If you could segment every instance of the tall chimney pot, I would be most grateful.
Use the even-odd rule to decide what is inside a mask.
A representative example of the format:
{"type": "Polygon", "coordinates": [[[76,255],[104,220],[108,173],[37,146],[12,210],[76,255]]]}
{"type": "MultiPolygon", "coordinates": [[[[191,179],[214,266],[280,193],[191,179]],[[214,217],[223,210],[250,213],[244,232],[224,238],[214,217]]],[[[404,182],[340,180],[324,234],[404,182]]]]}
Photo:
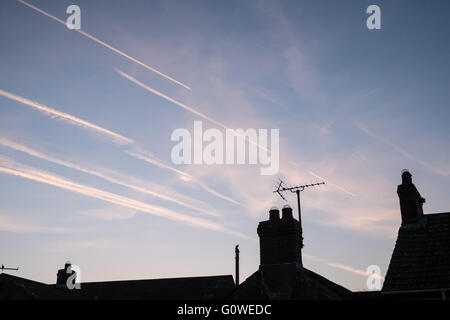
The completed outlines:
{"type": "Polygon", "coordinates": [[[278,220],[280,219],[279,210],[277,207],[272,207],[269,212],[269,220],[278,220]]]}
{"type": "Polygon", "coordinates": [[[419,223],[423,215],[423,203],[425,203],[425,199],[422,197],[412,181],[412,177],[411,173],[407,170],[402,170],[402,184],[399,185],[397,189],[397,193],[399,197],[401,214],[402,220],[402,225],[413,224],[419,223]]]}
{"type": "Polygon", "coordinates": [[[289,205],[285,205],[284,207],[283,205],[282,212],[282,219],[293,219],[293,213],[292,209],[289,205]]]}

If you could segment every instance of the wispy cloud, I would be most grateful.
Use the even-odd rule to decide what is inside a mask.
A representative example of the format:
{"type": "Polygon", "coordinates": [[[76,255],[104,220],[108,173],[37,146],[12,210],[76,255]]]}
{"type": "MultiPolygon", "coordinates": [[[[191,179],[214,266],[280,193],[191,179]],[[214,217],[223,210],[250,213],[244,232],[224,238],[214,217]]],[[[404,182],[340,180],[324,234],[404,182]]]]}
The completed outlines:
{"type": "MultiPolygon", "coordinates": [[[[81,29],[77,30],[73,30],[90,39],[110,50],[135,63],[159,75],[164,78],[177,84],[187,89],[191,90],[191,88],[183,83],[169,76],[146,64],[135,58],[112,46],[86,32],[81,29]]],[[[43,10],[22,0],[16,0],[19,2],[40,13],[52,19],[57,22],[66,26],[66,22],[43,10]]]]}
{"type": "Polygon", "coordinates": [[[248,238],[247,236],[239,232],[227,228],[214,222],[207,220],[178,213],[174,211],[154,205],[152,205],[123,196],[95,188],[80,184],[74,182],[56,175],[21,164],[7,157],[0,156],[0,172],[11,175],[43,183],[90,197],[105,201],[113,204],[143,212],[189,225],[218,232],[230,234],[242,238],[248,238]]]}
{"type": "Polygon", "coordinates": [[[131,209],[127,208],[112,206],[105,207],[107,208],[93,209],[80,211],[80,214],[84,215],[97,220],[124,220],[133,218],[136,214],[136,210],[131,209]]]}
{"type": "MultiPolygon", "coordinates": [[[[280,170],[280,177],[289,185],[293,185],[317,182],[316,178],[309,172],[309,168],[314,172],[325,172],[331,181],[339,181],[339,186],[345,186],[344,191],[336,187],[327,184],[306,192],[302,198],[302,218],[309,224],[319,225],[334,229],[346,230],[350,232],[357,232],[362,235],[378,236],[384,238],[395,239],[400,216],[395,192],[391,192],[392,186],[390,180],[356,159],[349,159],[346,155],[329,157],[324,161],[302,161],[289,149],[281,156],[286,160],[280,170]],[[295,159],[295,163],[299,163],[296,167],[287,159],[295,159]],[[350,174],[356,170],[361,174],[355,176],[350,174]],[[352,196],[345,191],[356,195],[352,196]]],[[[215,181],[227,187],[233,197],[238,197],[245,205],[245,211],[240,211],[256,220],[266,213],[269,208],[275,205],[280,206],[286,204],[277,194],[273,193],[275,181],[274,177],[256,176],[250,167],[230,166],[222,166],[219,171],[215,166],[192,166],[188,172],[200,177],[214,177],[215,181]]],[[[291,205],[296,209],[295,194],[287,193],[286,198],[291,205]]]]}
{"type": "Polygon", "coordinates": [[[302,49],[302,45],[299,40],[299,34],[295,32],[293,24],[286,14],[285,10],[281,2],[273,1],[258,1],[253,4],[257,11],[271,24],[274,35],[281,44],[278,50],[284,62],[284,69],[282,64],[279,69],[283,69],[289,81],[289,84],[302,96],[315,101],[322,101],[325,93],[319,89],[317,73],[302,49]]]}
{"type": "Polygon", "coordinates": [[[396,144],[392,142],[388,139],[369,130],[366,126],[359,122],[357,122],[356,127],[370,137],[378,141],[383,143],[402,155],[407,158],[419,164],[430,171],[436,174],[446,177],[449,175],[449,172],[442,170],[427,162],[420,159],[408,152],[404,149],[396,144]]]}
{"type": "Polygon", "coordinates": [[[59,159],[45,154],[24,145],[13,142],[1,137],[0,138],[0,144],[9,148],[26,153],[26,154],[69,168],[95,176],[112,183],[123,186],[138,192],[142,193],[171,202],[175,203],[181,206],[206,214],[216,216],[220,216],[220,214],[210,209],[206,209],[194,206],[194,205],[181,201],[173,197],[151,190],[151,186],[143,181],[138,181],[138,179],[122,174],[116,173],[115,175],[121,178],[116,178],[103,173],[101,168],[87,168],[69,161],[59,159]],[[130,180],[137,181],[141,185],[132,184],[130,180]]]}
{"type": "Polygon", "coordinates": [[[26,223],[21,222],[6,216],[0,216],[0,230],[2,231],[20,233],[49,233],[64,234],[76,232],[73,229],[60,227],[43,226],[26,223]]]}
{"type": "Polygon", "coordinates": [[[53,242],[46,245],[43,249],[44,250],[51,253],[64,253],[71,252],[71,255],[78,250],[84,252],[87,250],[117,250],[125,248],[126,246],[123,241],[123,239],[113,238],[100,238],[86,239],[84,238],[79,240],[75,239],[74,240],[53,242]]]}
{"type": "Polygon", "coordinates": [[[259,96],[265,100],[285,109],[289,108],[284,104],[284,103],[280,101],[280,99],[275,97],[270,94],[265,90],[260,88],[254,87],[249,88],[256,93],[259,96]]]}

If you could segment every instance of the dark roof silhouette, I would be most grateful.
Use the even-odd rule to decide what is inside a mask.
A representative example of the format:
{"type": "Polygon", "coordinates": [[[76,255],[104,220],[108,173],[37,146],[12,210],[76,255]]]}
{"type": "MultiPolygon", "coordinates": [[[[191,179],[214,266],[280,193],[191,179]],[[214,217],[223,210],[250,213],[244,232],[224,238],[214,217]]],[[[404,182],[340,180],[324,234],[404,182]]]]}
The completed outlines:
{"type": "Polygon", "coordinates": [[[162,279],[140,280],[113,281],[109,282],[98,282],[82,283],[81,286],[83,291],[92,298],[105,299],[149,299],[156,300],[160,299],[169,300],[212,300],[224,298],[235,286],[232,275],[221,275],[219,276],[191,277],[162,279]]]}
{"type": "Polygon", "coordinates": [[[282,216],[276,207],[269,210],[269,220],[259,222],[257,231],[260,239],[260,268],[236,288],[227,298],[235,300],[249,300],[253,299],[272,300],[317,299],[345,299],[352,293],[348,290],[303,267],[301,256],[302,244],[302,230],[301,223],[293,217],[292,208],[286,205],[282,210],[282,216]]]}
{"type": "Polygon", "coordinates": [[[254,273],[235,289],[227,298],[233,300],[251,300],[255,299],[260,300],[311,300],[315,299],[326,300],[340,300],[350,298],[351,292],[345,288],[295,263],[284,263],[278,264],[260,266],[259,270],[254,273]]]}
{"type": "Polygon", "coordinates": [[[81,290],[62,288],[55,285],[46,284],[21,278],[6,274],[0,274],[0,299],[35,299],[39,300],[54,299],[70,299],[109,300],[113,299],[128,300],[143,300],[147,299],[156,300],[209,300],[222,299],[235,287],[232,275],[161,279],[139,280],[81,283],[81,290]]]}
{"type": "Polygon", "coordinates": [[[37,300],[56,299],[60,300],[73,299],[73,294],[68,290],[63,290],[53,285],[46,284],[26,279],[3,273],[0,276],[0,300],[37,300]]]}
{"type": "Polygon", "coordinates": [[[402,225],[399,230],[398,236],[387,274],[384,282],[383,291],[425,290],[426,289],[441,289],[450,288],[450,213],[429,214],[422,216],[418,223],[402,225]]]}

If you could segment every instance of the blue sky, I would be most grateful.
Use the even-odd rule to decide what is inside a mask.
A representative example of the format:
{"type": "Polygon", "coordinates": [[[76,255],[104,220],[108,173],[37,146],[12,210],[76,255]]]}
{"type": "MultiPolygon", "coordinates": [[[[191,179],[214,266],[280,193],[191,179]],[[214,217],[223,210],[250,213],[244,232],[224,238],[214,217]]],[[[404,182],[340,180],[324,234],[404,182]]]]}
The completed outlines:
{"type": "MultiPolygon", "coordinates": [[[[56,271],[69,259],[81,268],[83,281],[231,274],[234,269],[234,245],[240,243],[242,280],[255,271],[260,263],[256,229],[258,221],[267,219],[270,207],[286,204],[271,192],[279,177],[292,185],[326,180],[327,185],[302,193],[305,266],[352,290],[366,290],[366,277],[362,272],[370,265],[379,265],[385,274],[401,219],[396,191],[401,170],[408,167],[419,190],[427,200],[424,208],[427,213],[448,211],[450,183],[449,98],[450,83],[448,1],[129,1],[28,1],[33,5],[64,21],[69,4],[80,5],[83,31],[192,88],[186,89],[15,0],[0,2],[0,169],[0,263],[21,267],[17,275],[53,284],[56,271]],[[261,176],[257,165],[174,165],[171,161],[171,133],[178,128],[192,129],[199,116],[139,86],[120,74],[118,70],[163,94],[233,128],[280,128],[280,170],[277,176],[261,176]],[[381,7],[382,30],[367,30],[365,9],[373,3],[381,7]]],[[[295,197],[289,196],[289,203],[295,207],[295,197]]],[[[217,125],[203,121],[206,128],[217,125]]]]}

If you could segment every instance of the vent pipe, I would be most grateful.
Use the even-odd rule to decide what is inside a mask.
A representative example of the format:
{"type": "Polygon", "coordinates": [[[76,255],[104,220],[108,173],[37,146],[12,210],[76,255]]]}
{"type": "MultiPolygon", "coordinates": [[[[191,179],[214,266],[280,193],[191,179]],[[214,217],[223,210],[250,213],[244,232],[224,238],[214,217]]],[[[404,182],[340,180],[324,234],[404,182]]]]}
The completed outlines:
{"type": "Polygon", "coordinates": [[[236,245],[235,248],[235,283],[237,287],[239,284],[239,255],[240,251],[239,249],[239,245],[236,245]]]}

